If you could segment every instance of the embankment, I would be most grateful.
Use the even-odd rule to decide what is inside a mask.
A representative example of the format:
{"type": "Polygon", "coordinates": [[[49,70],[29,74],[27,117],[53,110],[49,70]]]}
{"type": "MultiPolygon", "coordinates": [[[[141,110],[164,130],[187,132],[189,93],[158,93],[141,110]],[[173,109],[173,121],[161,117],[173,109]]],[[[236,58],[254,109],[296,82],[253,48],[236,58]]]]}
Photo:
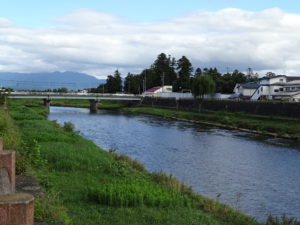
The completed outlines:
{"type": "Polygon", "coordinates": [[[141,104],[145,106],[160,107],[170,108],[180,110],[186,111],[201,112],[201,110],[217,111],[236,112],[240,112],[250,114],[285,117],[300,118],[300,104],[298,103],[285,102],[265,101],[246,101],[224,100],[211,100],[189,99],[181,99],[177,100],[174,98],[155,98],[147,97],[142,100],[141,104]]]}
{"type": "Polygon", "coordinates": [[[47,193],[56,204],[56,211],[60,210],[59,205],[66,214],[57,214],[49,215],[51,206],[40,203],[39,212],[41,221],[53,222],[55,216],[60,215],[65,224],[87,225],[102,224],[122,225],[129,224],[133,225],[150,224],[182,225],[186,224],[237,225],[243,224],[252,225],[258,224],[256,221],[226,206],[194,193],[175,179],[161,173],[155,174],[149,173],[137,162],[125,156],[107,152],[101,149],[91,142],[83,138],[73,131],[70,123],[61,128],[57,123],[47,120],[45,108],[29,100],[11,100],[9,104],[9,112],[17,125],[23,141],[30,144],[28,148],[20,149],[20,153],[29,158],[32,172],[43,186],[47,193]]]}
{"type": "Polygon", "coordinates": [[[237,129],[244,131],[291,139],[299,140],[300,136],[300,103],[287,103],[265,102],[251,102],[229,101],[207,100],[202,101],[198,100],[179,100],[171,99],[145,98],[142,102],[141,106],[145,106],[147,107],[142,107],[123,109],[128,112],[140,113],[144,113],[166,117],[179,120],[183,120],[196,123],[200,123],[222,127],[222,128],[237,129]]]}

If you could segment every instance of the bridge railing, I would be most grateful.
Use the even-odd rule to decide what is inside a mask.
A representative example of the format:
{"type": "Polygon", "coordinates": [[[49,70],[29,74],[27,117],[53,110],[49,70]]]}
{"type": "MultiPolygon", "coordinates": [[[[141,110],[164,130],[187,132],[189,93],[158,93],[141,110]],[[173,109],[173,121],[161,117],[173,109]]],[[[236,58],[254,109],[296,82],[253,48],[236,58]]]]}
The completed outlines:
{"type": "Polygon", "coordinates": [[[44,97],[53,96],[82,96],[101,97],[142,97],[141,95],[127,94],[119,93],[115,94],[105,93],[84,93],[70,92],[66,93],[58,92],[11,92],[10,95],[13,96],[46,96],[44,97]]]}

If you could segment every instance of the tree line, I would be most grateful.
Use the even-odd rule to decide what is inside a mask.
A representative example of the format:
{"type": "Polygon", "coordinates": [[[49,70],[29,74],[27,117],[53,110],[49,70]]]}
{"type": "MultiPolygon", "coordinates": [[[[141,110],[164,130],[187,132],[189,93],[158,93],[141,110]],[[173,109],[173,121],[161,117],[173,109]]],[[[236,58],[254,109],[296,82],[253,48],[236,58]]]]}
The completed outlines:
{"type": "Polygon", "coordinates": [[[106,83],[100,85],[96,88],[91,89],[91,92],[106,93],[113,93],[122,92],[134,94],[139,94],[148,89],[159,86],[168,85],[173,85],[173,92],[182,92],[191,91],[196,96],[202,95],[208,93],[232,93],[234,87],[236,83],[243,83],[256,80],[257,79],[246,76],[245,74],[235,69],[232,73],[221,74],[216,68],[199,68],[194,69],[189,59],[185,56],[182,56],[178,61],[170,55],[167,56],[165,53],[161,53],[149,68],[145,69],[139,74],[128,73],[124,81],[124,86],[123,84],[120,71],[116,70],[113,75],[108,75],[107,78],[106,83]]]}

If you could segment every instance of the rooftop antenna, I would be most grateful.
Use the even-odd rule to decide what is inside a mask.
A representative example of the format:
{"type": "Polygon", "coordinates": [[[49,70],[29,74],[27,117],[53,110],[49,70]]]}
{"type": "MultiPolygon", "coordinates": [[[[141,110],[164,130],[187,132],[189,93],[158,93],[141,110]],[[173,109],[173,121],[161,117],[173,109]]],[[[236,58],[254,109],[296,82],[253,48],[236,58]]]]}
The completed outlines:
{"type": "Polygon", "coordinates": [[[247,76],[248,78],[252,78],[254,75],[252,68],[247,68],[247,76]]]}

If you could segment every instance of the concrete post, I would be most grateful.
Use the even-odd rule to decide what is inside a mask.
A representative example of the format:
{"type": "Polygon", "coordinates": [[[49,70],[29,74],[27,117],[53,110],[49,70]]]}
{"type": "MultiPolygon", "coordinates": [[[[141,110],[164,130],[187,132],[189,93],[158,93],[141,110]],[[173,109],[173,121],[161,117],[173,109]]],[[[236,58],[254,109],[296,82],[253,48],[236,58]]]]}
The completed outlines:
{"type": "Polygon", "coordinates": [[[13,151],[2,151],[0,154],[0,195],[5,194],[10,194],[15,192],[15,152],[13,151]]]}
{"type": "Polygon", "coordinates": [[[48,98],[46,99],[47,98],[43,99],[44,107],[45,105],[48,109],[50,107],[51,99],[48,98]]]}
{"type": "Polygon", "coordinates": [[[0,224],[3,225],[33,225],[34,221],[34,198],[32,195],[24,193],[14,193],[16,194],[4,195],[0,195],[0,224]]]}
{"type": "Polygon", "coordinates": [[[33,225],[34,221],[34,197],[29,194],[19,193],[15,193],[15,152],[10,150],[3,150],[3,140],[0,136],[0,225],[33,225]]]}
{"type": "Polygon", "coordinates": [[[91,99],[89,100],[90,104],[90,112],[92,113],[96,113],[97,111],[97,103],[100,101],[95,99],[91,99]]]}

